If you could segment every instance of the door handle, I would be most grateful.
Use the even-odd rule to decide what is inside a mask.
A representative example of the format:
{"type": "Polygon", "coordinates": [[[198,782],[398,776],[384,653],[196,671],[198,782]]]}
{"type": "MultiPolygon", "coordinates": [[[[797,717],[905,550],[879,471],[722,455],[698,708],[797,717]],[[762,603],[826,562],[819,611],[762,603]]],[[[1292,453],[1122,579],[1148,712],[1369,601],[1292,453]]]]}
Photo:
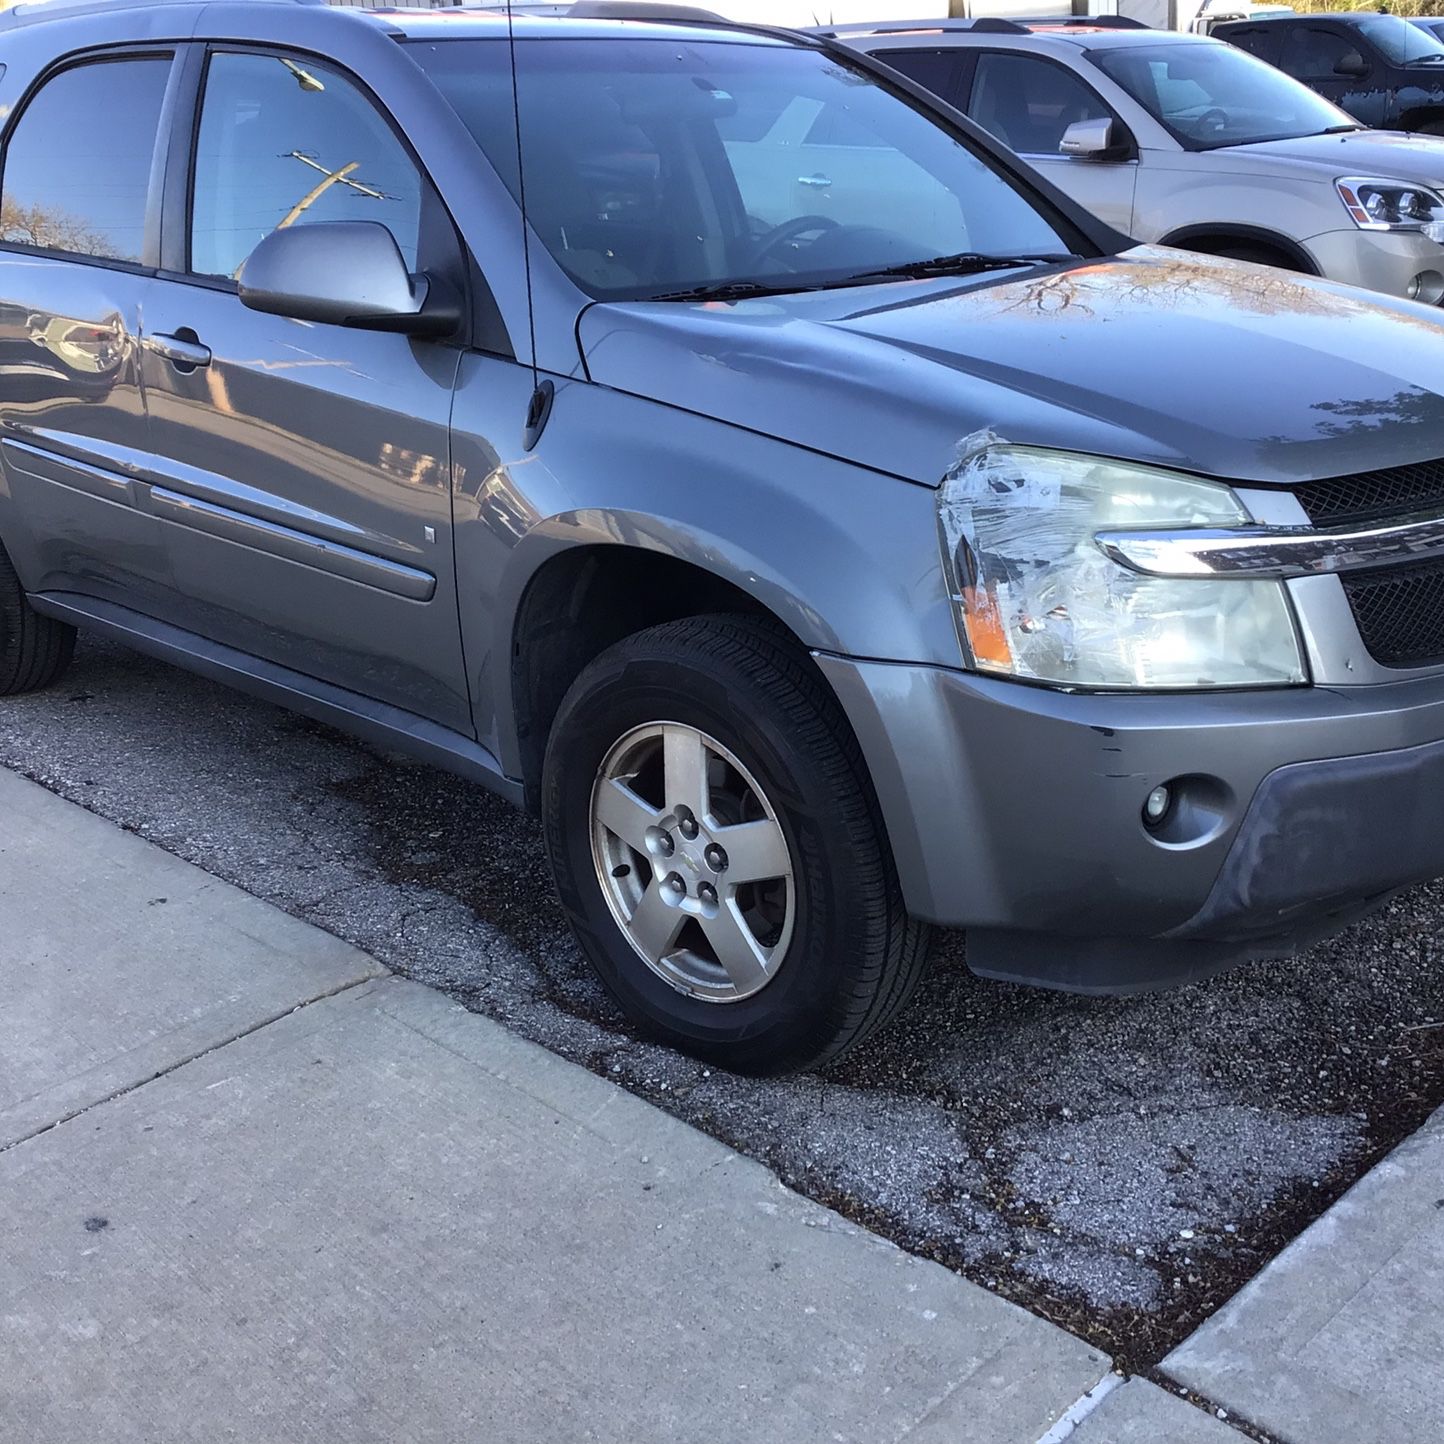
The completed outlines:
{"type": "Polygon", "coordinates": [[[833,183],[830,177],[820,174],[808,175],[797,177],[797,183],[804,186],[819,188],[830,187],[833,183]]]}
{"type": "Polygon", "coordinates": [[[211,349],[201,343],[195,333],[188,328],[184,328],[176,333],[160,333],[151,337],[149,344],[156,353],[182,370],[192,370],[210,365],[212,357],[211,349]]]}

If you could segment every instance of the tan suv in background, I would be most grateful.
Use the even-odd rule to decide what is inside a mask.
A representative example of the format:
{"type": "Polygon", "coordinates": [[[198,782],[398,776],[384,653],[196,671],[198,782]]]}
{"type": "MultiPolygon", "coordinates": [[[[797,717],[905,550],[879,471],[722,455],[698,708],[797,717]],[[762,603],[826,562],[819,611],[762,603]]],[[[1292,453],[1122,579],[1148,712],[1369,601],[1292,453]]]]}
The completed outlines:
{"type": "MultiPolygon", "coordinates": [[[[1300,83],[1234,47],[1205,37],[1150,30],[1128,20],[1096,18],[1084,22],[936,21],[849,26],[824,32],[876,57],[957,107],[1103,220],[1137,239],[1285,267],[1435,305],[1444,299],[1444,140],[1370,130],[1300,83]]],[[[831,188],[813,181],[817,212],[827,214],[831,188]]]]}

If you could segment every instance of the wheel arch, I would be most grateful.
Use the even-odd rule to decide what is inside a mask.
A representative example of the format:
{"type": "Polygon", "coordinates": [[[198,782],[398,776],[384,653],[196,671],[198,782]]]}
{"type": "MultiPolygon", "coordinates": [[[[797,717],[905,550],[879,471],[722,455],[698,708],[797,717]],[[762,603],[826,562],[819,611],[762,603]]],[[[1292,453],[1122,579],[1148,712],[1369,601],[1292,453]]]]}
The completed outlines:
{"type": "Polygon", "coordinates": [[[507,665],[495,670],[502,754],[508,772],[522,778],[529,807],[536,803],[547,741],[562,700],[579,673],[609,646],[651,625],[717,612],[745,615],[767,622],[802,653],[836,649],[839,641],[819,616],[758,567],[741,570],[751,586],[723,574],[699,558],[628,542],[591,538],[548,549],[529,570],[509,615],[505,640],[507,665]]]}
{"type": "Polygon", "coordinates": [[[1293,268],[1304,274],[1320,276],[1320,268],[1302,244],[1291,238],[1266,228],[1237,223],[1216,223],[1208,222],[1182,227],[1161,238],[1156,244],[1185,249],[1209,252],[1210,242],[1218,246],[1243,243],[1275,251],[1287,259],[1293,268]]]}

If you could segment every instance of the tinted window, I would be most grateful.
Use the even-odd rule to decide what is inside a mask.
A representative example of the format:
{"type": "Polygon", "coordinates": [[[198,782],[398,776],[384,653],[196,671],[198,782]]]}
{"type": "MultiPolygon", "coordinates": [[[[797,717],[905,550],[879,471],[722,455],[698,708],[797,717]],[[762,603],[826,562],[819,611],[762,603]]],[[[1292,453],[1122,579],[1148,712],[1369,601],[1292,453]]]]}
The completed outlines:
{"type": "Polygon", "coordinates": [[[876,54],[876,58],[933,93],[954,104],[957,99],[957,83],[961,65],[960,55],[954,50],[930,50],[908,51],[886,50],[876,54]]]}
{"type": "Polygon", "coordinates": [[[1070,125],[1079,121],[1110,117],[1110,112],[1095,93],[1076,76],[1054,64],[1026,56],[985,53],[978,59],[969,111],[972,118],[1016,153],[1056,154],[1064,133],[1070,125]]]}
{"type": "Polygon", "coordinates": [[[8,242],[114,260],[138,262],[142,259],[149,185],[163,97],[170,69],[169,58],[144,58],[88,64],[65,71],[45,83],[21,115],[6,146],[0,189],[0,235],[8,242]]]}
{"type": "Polygon", "coordinates": [[[1284,50],[1284,68],[1291,74],[1305,81],[1311,81],[1337,78],[1336,66],[1345,59],[1360,60],[1360,48],[1351,37],[1313,27],[1297,27],[1290,32],[1284,50]]]}
{"type": "Polygon", "coordinates": [[[1352,118],[1300,82],[1244,52],[1222,43],[1177,42],[1155,45],[1107,48],[1092,52],[1091,59],[1191,149],[1205,149],[1356,128],[1352,118]]]}
{"type": "Polygon", "coordinates": [[[328,67],[287,57],[219,53],[212,57],[207,74],[196,155],[190,269],[200,274],[232,278],[261,239],[282,226],[345,220],[376,220],[389,228],[411,268],[416,269],[421,205],[421,177],[408,152],[367,97],[352,83],[328,67]]]}
{"type": "Polygon", "coordinates": [[[1281,49],[1282,29],[1276,26],[1237,30],[1231,26],[1219,26],[1216,31],[1218,37],[1272,64],[1278,64],[1281,49]]]}
{"type": "MultiPolygon", "coordinates": [[[[559,264],[592,295],[640,297],[752,279],[803,288],[965,249],[1009,255],[1055,253],[1069,249],[1029,193],[1000,176],[972,149],[860,70],[809,48],[776,44],[617,38],[604,44],[563,39],[517,41],[520,141],[528,220],[559,264]]],[[[498,49],[485,40],[457,40],[413,49],[516,194],[516,137],[495,117],[497,83],[486,52],[498,49]]]]}

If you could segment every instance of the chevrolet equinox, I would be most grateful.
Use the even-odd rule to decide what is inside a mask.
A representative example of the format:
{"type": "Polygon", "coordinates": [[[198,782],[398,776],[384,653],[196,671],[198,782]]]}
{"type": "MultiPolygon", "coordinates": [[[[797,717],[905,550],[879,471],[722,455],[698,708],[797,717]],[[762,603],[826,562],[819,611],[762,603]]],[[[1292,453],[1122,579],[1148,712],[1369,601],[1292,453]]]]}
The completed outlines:
{"type": "Polygon", "coordinates": [[[739,1071],[780,1071],[836,1058],[902,1009],[924,968],[930,926],[962,927],[978,974],[1097,993],[1157,986],[1308,945],[1444,865],[1444,328],[1424,306],[1234,261],[1135,246],[918,87],[828,39],[726,24],[334,8],[292,0],[55,3],[0,17],[0,693],[53,682],[81,626],[452,770],[538,812],[557,888],[583,950],[620,1004],[654,1035],[739,1071]]]}

